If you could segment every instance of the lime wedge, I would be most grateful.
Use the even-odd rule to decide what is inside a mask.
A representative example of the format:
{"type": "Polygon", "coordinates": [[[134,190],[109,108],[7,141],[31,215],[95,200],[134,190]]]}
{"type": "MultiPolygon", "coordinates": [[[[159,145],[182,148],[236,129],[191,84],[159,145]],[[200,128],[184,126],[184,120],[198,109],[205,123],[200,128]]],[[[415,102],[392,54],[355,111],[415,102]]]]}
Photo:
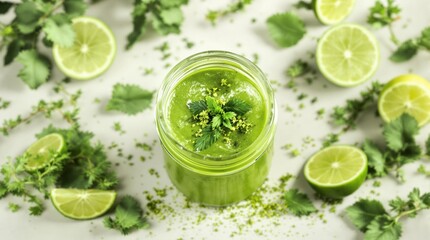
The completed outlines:
{"type": "Polygon", "coordinates": [[[407,113],[415,118],[418,122],[419,126],[422,126],[430,121],[430,83],[425,79],[417,75],[411,74],[404,74],[406,75],[401,75],[393,79],[385,85],[379,97],[378,104],[378,109],[381,117],[387,122],[389,122],[399,117],[404,113],[407,113]]]}
{"type": "Polygon", "coordinates": [[[373,35],[363,27],[353,24],[341,24],[331,28],[324,33],[317,46],[316,56],[317,64],[323,76],[336,85],[344,87],[350,87],[358,85],[369,79],[375,72],[379,64],[379,47],[377,42],[373,35]]]}
{"type": "Polygon", "coordinates": [[[345,19],[352,11],[355,4],[355,0],[312,0],[314,13],[318,20],[322,23],[326,25],[331,25],[339,23],[345,19]]]}
{"type": "Polygon", "coordinates": [[[74,79],[82,80],[86,80],[94,78],[102,74],[109,68],[113,61],[116,54],[116,41],[112,32],[108,26],[98,19],[89,17],[79,17],[74,19],[73,20],[73,28],[76,34],[76,38],[72,47],[62,48],[57,45],[53,45],[53,54],[56,64],[65,75],[74,79]]]}
{"type": "Polygon", "coordinates": [[[307,181],[315,191],[329,198],[342,198],[352,193],[358,189],[365,179],[367,174],[367,158],[364,152],[355,147],[343,145],[341,146],[332,146],[321,150],[313,155],[307,162],[304,169],[304,176],[307,181]]]}
{"type": "Polygon", "coordinates": [[[65,189],[59,188],[51,190],[51,200],[53,204],[58,211],[65,216],[73,219],[77,219],[82,220],[95,218],[103,214],[111,208],[115,200],[116,196],[116,192],[107,190],[97,190],[65,189]]]}
{"type": "Polygon", "coordinates": [[[60,134],[55,133],[44,136],[32,144],[25,152],[28,156],[28,160],[25,165],[26,170],[30,171],[34,171],[42,168],[46,166],[56,154],[63,151],[65,147],[65,143],[63,138],[60,134]]]}

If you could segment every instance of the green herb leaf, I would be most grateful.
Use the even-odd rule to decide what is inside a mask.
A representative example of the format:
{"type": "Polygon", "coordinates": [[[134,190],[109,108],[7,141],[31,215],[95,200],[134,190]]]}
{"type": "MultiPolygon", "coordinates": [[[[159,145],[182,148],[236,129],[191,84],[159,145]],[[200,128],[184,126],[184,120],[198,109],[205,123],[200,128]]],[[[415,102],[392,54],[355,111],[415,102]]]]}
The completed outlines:
{"type": "Polygon", "coordinates": [[[138,0],[135,0],[134,7],[132,14],[133,20],[133,31],[127,35],[127,42],[126,49],[129,49],[145,34],[146,30],[146,13],[147,9],[146,4],[138,0]]]}
{"type": "Polygon", "coordinates": [[[211,123],[213,129],[219,128],[220,127],[222,122],[222,118],[221,115],[215,115],[217,116],[213,117],[212,121],[212,125],[211,123]]]}
{"type": "Polygon", "coordinates": [[[206,103],[209,111],[213,112],[214,113],[220,113],[222,112],[222,108],[221,107],[213,97],[207,96],[206,99],[206,103]]]}
{"type": "Polygon", "coordinates": [[[293,214],[297,216],[306,216],[311,214],[312,213],[317,212],[317,210],[310,200],[309,199],[307,195],[303,193],[301,193],[296,189],[290,189],[285,193],[284,198],[288,208],[291,212],[293,214]]]}
{"type": "Polygon", "coordinates": [[[136,199],[131,196],[124,196],[121,200],[115,209],[115,218],[107,217],[104,220],[104,225],[108,228],[117,230],[121,232],[122,234],[127,235],[135,230],[145,228],[149,226],[148,222],[143,216],[143,211],[139,203],[136,199]]]}
{"type": "Polygon", "coordinates": [[[72,27],[71,23],[72,23],[68,15],[64,14],[56,14],[46,19],[45,23],[42,30],[46,33],[48,39],[61,47],[70,47],[73,45],[75,37],[75,33],[72,27]]]}
{"type": "Polygon", "coordinates": [[[172,7],[178,7],[185,4],[188,4],[188,0],[160,0],[161,6],[169,8],[172,7]]]}
{"type": "Polygon", "coordinates": [[[387,143],[387,145],[391,150],[396,151],[400,151],[406,148],[407,145],[415,144],[414,135],[418,134],[419,128],[418,123],[415,118],[408,114],[403,114],[398,118],[385,125],[384,128],[383,133],[387,143]]]}
{"type": "Polygon", "coordinates": [[[385,175],[386,174],[385,169],[385,159],[383,154],[379,148],[372,142],[370,140],[366,140],[363,145],[363,150],[367,156],[368,160],[368,178],[371,177],[381,177],[385,175]]]}
{"type": "Polygon", "coordinates": [[[209,126],[202,129],[201,136],[197,137],[195,142],[194,147],[196,151],[202,151],[208,148],[216,142],[221,136],[221,132],[217,129],[212,129],[212,127],[209,127],[209,126]]]}
{"type": "Polygon", "coordinates": [[[208,109],[208,107],[206,103],[206,101],[202,100],[199,101],[191,102],[188,104],[188,108],[189,108],[193,116],[196,115],[197,115],[203,111],[208,109]]]}
{"type": "Polygon", "coordinates": [[[160,14],[161,18],[165,24],[170,25],[175,25],[173,24],[179,25],[183,22],[184,18],[181,10],[179,9],[181,8],[170,8],[168,9],[162,10],[160,14]]]}
{"type": "Polygon", "coordinates": [[[24,66],[20,71],[18,75],[31,89],[37,89],[39,86],[47,81],[50,74],[51,63],[47,57],[36,52],[36,50],[27,50],[19,53],[20,54],[16,57],[17,61],[24,65],[24,66]]]}
{"type": "Polygon", "coordinates": [[[252,109],[252,106],[244,101],[240,100],[241,99],[232,98],[226,103],[224,107],[224,111],[229,112],[233,112],[239,115],[244,115],[252,109]]]}
{"type": "Polygon", "coordinates": [[[290,47],[298,43],[302,39],[306,32],[305,26],[303,21],[299,17],[293,13],[288,12],[283,14],[276,14],[267,19],[267,25],[269,33],[273,40],[281,47],[290,47]]]}
{"type": "Polygon", "coordinates": [[[394,62],[401,63],[399,62],[404,62],[409,60],[417,54],[418,50],[418,46],[416,41],[414,40],[408,40],[400,45],[396,51],[391,55],[389,59],[394,62]]]}
{"type": "Polygon", "coordinates": [[[384,215],[382,216],[377,216],[368,226],[368,228],[364,236],[364,240],[382,240],[380,239],[387,240],[399,240],[402,233],[402,230],[401,225],[390,218],[390,217],[384,215]]]}
{"type": "Polygon", "coordinates": [[[108,103],[106,107],[107,111],[114,110],[120,111],[129,115],[134,115],[150,107],[152,100],[153,96],[153,92],[143,89],[136,85],[128,84],[122,84],[116,83],[113,88],[112,97],[108,103]]]}
{"type": "Polygon", "coordinates": [[[43,16],[44,12],[38,9],[37,5],[33,2],[31,1],[27,1],[18,5],[15,9],[17,26],[21,33],[26,34],[33,33],[38,25],[39,18],[43,16]]]}
{"type": "Polygon", "coordinates": [[[21,49],[21,47],[20,40],[14,40],[8,45],[6,54],[4,58],[4,65],[9,65],[18,55],[21,49]]]}
{"type": "Polygon", "coordinates": [[[64,8],[65,12],[71,16],[80,16],[84,14],[86,10],[87,6],[87,5],[84,0],[65,0],[64,3],[64,8]]]}
{"type": "Polygon", "coordinates": [[[311,69],[308,63],[299,59],[288,68],[286,74],[287,72],[287,76],[294,78],[302,76],[310,72],[311,69]]]}
{"type": "Polygon", "coordinates": [[[387,214],[382,204],[378,200],[373,200],[361,199],[345,210],[349,219],[355,226],[363,232],[366,232],[368,227],[373,220],[377,217],[381,215],[387,214]]]}
{"type": "Polygon", "coordinates": [[[424,151],[426,151],[426,155],[429,156],[430,156],[430,135],[429,135],[425,143],[426,150],[424,151]]]}
{"type": "Polygon", "coordinates": [[[419,45],[430,51],[430,27],[427,27],[422,31],[421,36],[419,40],[419,45]]]}
{"type": "Polygon", "coordinates": [[[253,0],[237,0],[229,5],[224,9],[218,10],[210,10],[206,15],[206,19],[211,22],[213,26],[215,25],[219,18],[232,14],[236,13],[245,9],[246,6],[251,4],[253,0]]]}
{"type": "Polygon", "coordinates": [[[4,14],[8,12],[11,7],[15,5],[11,2],[8,2],[0,1],[0,14],[4,14]]]}
{"type": "Polygon", "coordinates": [[[370,13],[368,17],[367,22],[375,28],[380,28],[388,25],[397,20],[399,17],[398,15],[400,14],[401,10],[399,6],[395,5],[394,0],[387,0],[387,5],[382,4],[380,0],[377,0],[374,6],[370,8],[370,13]]]}

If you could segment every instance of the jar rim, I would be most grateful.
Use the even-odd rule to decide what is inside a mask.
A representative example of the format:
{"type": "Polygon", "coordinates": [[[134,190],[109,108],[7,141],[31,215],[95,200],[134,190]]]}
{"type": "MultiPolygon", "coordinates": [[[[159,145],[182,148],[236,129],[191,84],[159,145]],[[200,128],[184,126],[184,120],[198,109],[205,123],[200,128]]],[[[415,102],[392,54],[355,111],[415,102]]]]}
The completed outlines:
{"type": "Polygon", "coordinates": [[[264,152],[256,150],[271,143],[271,137],[274,133],[274,129],[276,124],[276,103],[272,88],[265,75],[254,63],[242,56],[231,52],[218,50],[213,50],[196,53],[182,60],[169,71],[164,80],[157,94],[156,111],[156,116],[157,130],[163,146],[166,147],[162,140],[165,138],[181,150],[174,153],[181,155],[180,152],[184,151],[184,155],[193,156],[192,158],[184,157],[180,159],[187,159],[186,163],[181,161],[182,165],[189,165],[187,167],[217,170],[220,171],[226,168],[241,168],[250,165],[257,158],[250,158],[249,154],[256,154],[260,155],[264,152]],[[257,87],[265,100],[267,97],[266,106],[267,116],[264,127],[253,143],[237,152],[227,156],[212,156],[193,151],[187,148],[174,138],[173,134],[169,131],[168,123],[164,108],[166,97],[183,78],[194,72],[193,69],[189,69],[189,73],[181,77],[177,77],[178,72],[190,65],[202,61],[208,61],[208,59],[216,59],[224,64],[228,64],[231,67],[244,72],[251,76],[250,80],[256,83],[257,87]],[[256,149],[251,152],[250,149],[256,149]],[[248,73],[252,70],[252,74],[248,73]]]}

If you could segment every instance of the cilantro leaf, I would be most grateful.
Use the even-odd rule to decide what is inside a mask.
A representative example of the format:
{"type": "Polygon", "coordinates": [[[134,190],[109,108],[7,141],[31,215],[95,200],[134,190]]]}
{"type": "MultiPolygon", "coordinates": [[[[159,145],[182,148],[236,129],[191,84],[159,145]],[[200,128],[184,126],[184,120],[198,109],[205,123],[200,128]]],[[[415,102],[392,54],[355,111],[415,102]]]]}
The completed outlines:
{"type": "Polygon", "coordinates": [[[212,127],[208,126],[204,128],[203,128],[200,136],[196,138],[196,140],[194,144],[194,147],[196,151],[200,151],[204,150],[208,148],[218,140],[221,136],[221,132],[217,129],[212,129],[212,127]]]}
{"type": "Polygon", "coordinates": [[[280,14],[276,14],[272,16],[267,19],[267,25],[269,33],[272,39],[281,47],[290,47],[298,43],[303,37],[306,33],[306,29],[304,23],[298,16],[291,12],[280,14]]]}
{"type": "Polygon", "coordinates": [[[402,229],[401,225],[390,218],[390,217],[384,215],[382,216],[378,216],[369,224],[364,236],[364,240],[399,240],[402,233],[402,229]]]}
{"type": "Polygon", "coordinates": [[[367,230],[368,225],[377,217],[384,214],[387,214],[382,204],[378,200],[373,200],[361,199],[345,210],[349,219],[355,226],[363,232],[367,230]]]}
{"type": "Polygon", "coordinates": [[[236,98],[232,98],[226,103],[224,107],[224,111],[229,112],[233,112],[239,115],[244,115],[252,109],[252,106],[244,101],[241,100],[236,98]]]}
{"type": "Polygon", "coordinates": [[[27,1],[20,4],[15,8],[15,9],[17,26],[21,33],[26,34],[33,33],[38,25],[38,22],[39,18],[43,16],[44,12],[38,9],[37,5],[33,2],[31,1],[27,1]]]}
{"type": "Polygon", "coordinates": [[[147,221],[143,216],[143,211],[139,203],[136,199],[131,196],[124,196],[121,200],[115,209],[115,218],[107,217],[103,221],[105,226],[108,228],[118,230],[123,234],[126,235],[130,233],[135,230],[148,227],[149,225],[147,221]]]}
{"type": "Polygon", "coordinates": [[[408,40],[401,44],[394,53],[393,52],[389,59],[394,62],[401,63],[399,62],[404,62],[409,60],[417,54],[418,50],[418,46],[416,41],[414,40],[408,40]]]}
{"type": "Polygon", "coordinates": [[[402,114],[400,117],[392,121],[384,126],[383,134],[386,140],[388,148],[395,151],[399,151],[405,149],[409,145],[415,142],[414,135],[418,134],[419,128],[418,123],[415,118],[408,114],[402,114]]]}
{"type": "Polygon", "coordinates": [[[31,89],[37,89],[39,86],[47,81],[50,74],[51,63],[47,57],[36,52],[36,50],[28,50],[18,53],[20,54],[16,57],[17,61],[24,65],[20,71],[18,75],[31,89]]]}
{"type": "Polygon", "coordinates": [[[21,49],[21,41],[19,40],[14,40],[8,45],[7,49],[6,54],[4,58],[4,65],[9,65],[18,55],[21,49]]]}
{"type": "Polygon", "coordinates": [[[285,201],[289,210],[295,215],[300,217],[301,216],[306,216],[311,214],[312,213],[317,212],[317,210],[310,200],[309,199],[307,195],[303,193],[301,193],[296,189],[290,189],[285,193],[284,198],[285,201]]]}
{"type": "Polygon", "coordinates": [[[160,14],[161,18],[165,24],[169,25],[173,25],[175,24],[179,25],[183,22],[184,18],[182,12],[179,8],[169,8],[169,9],[162,10],[160,14]]]}
{"type": "Polygon", "coordinates": [[[71,16],[80,16],[84,14],[86,10],[87,6],[87,5],[84,0],[65,0],[63,5],[65,12],[71,16]]]}
{"type": "Polygon", "coordinates": [[[419,40],[419,45],[430,51],[430,27],[427,27],[422,31],[421,36],[419,40]]]}
{"type": "Polygon", "coordinates": [[[11,7],[15,5],[11,2],[8,2],[0,1],[0,14],[4,14],[8,12],[11,7]]]}
{"type": "Polygon", "coordinates": [[[118,83],[114,85],[112,93],[112,97],[109,101],[106,107],[107,111],[114,110],[120,111],[129,115],[134,115],[150,107],[154,93],[147,90],[143,89],[136,85],[128,84],[120,84],[118,83]]]}
{"type": "Polygon", "coordinates": [[[52,15],[51,17],[47,18],[43,27],[43,30],[46,34],[48,39],[61,47],[70,47],[73,45],[75,37],[75,33],[72,27],[71,23],[72,23],[68,15],[61,13],[60,14],[52,15]]]}
{"type": "Polygon", "coordinates": [[[206,101],[202,100],[199,101],[191,102],[188,104],[188,108],[189,108],[192,114],[192,115],[196,115],[202,112],[202,111],[207,110],[208,106],[207,107],[206,101]]]}
{"type": "Polygon", "coordinates": [[[370,8],[370,13],[368,17],[367,22],[373,26],[375,28],[380,28],[388,25],[397,20],[399,17],[398,15],[400,14],[401,10],[399,6],[395,5],[394,0],[387,0],[387,5],[382,4],[380,0],[375,1],[375,5],[370,8]]]}
{"type": "Polygon", "coordinates": [[[363,145],[363,150],[365,153],[368,159],[368,177],[380,177],[385,175],[385,159],[383,154],[379,148],[372,142],[368,140],[366,140],[363,145]]]}

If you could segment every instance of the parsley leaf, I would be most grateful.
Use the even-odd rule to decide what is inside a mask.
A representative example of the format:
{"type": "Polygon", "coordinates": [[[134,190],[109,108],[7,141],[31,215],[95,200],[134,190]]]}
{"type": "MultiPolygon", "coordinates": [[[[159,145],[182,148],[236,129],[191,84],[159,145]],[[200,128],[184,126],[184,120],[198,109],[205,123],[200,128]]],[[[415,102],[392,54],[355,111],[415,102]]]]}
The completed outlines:
{"type": "Polygon", "coordinates": [[[382,4],[381,0],[377,0],[374,6],[370,8],[370,12],[368,16],[367,22],[375,28],[379,28],[383,27],[388,26],[390,33],[390,38],[393,43],[397,45],[400,43],[394,32],[392,28],[392,23],[399,19],[399,15],[401,11],[400,7],[395,4],[394,0],[388,0],[386,5],[382,4]]]}
{"type": "Polygon", "coordinates": [[[119,230],[122,234],[126,235],[130,233],[135,230],[145,228],[149,226],[148,222],[143,216],[143,211],[139,203],[136,199],[131,196],[124,196],[121,200],[115,209],[115,218],[107,217],[103,220],[104,224],[107,228],[119,230]]]}
{"type": "Polygon", "coordinates": [[[298,43],[303,37],[306,33],[306,29],[304,23],[298,16],[291,12],[280,14],[276,14],[272,16],[267,19],[267,25],[269,33],[272,39],[281,47],[290,47],[298,43]]]}
{"type": "Polygon", "coordinates": [[[355,226],[363,232],[367,231],[367,227],[377,216],[382,215],[387,213],[383,206],[379,201],[375,200],[361,199],[345,210],[349,219],[355,226]]]}
{"type": "Polygon", "coordinates": [[[385,158],[382,152],[374,143],[369,140],[366,140],[363,145],[363,150],[367,156],[368,160],[368,178],[381,177],[385,175],[386,174],[385,169],[385,158]]]}
{"type": "Polygon", "coordinates": [[[401,233],[402,233],[402,229],[400,223],[394,221],[389,217],[383,215],[381,216],[377,216],[367,227],[367,231],[366,231],[364,236],[364,240],[370,240],[387,239],[393,240],[400,239],[401,233]]]}
{"type": "Polygon", "coordinates": [[[47,81],[50,73],[51,64],[49,60],[46,56],[40,54],[34,50],[29,50],[23,51],[17,56],[17,61],[24,65],[24,66],[20,71],[18,75],[31,89],[37,89],[39,86],[47,81]]]}
{"type": "Polygon", "coordinates": [[[306,194],[302,193],[301,193],[296,189],[290,189],[285,193],[284,198],[285,201],[289,210],[295,215],[300,217],[301,216],[306,216],[311,214],[312,213],[317,212],[317,210],[310,200],[306,194]]]}
{"type": "Polygon", "coordinates": [[[406,149],[410,145],[415,144],[414,136],[418,134],[419,130],[418,124],[414,117],[408,114],[404,114],[390,123],[385,125],[383,133],[387,143],[387,145],[390,149],[394,151],[398,151],[406,149]]]}
{"type": "Polygon", "coordinates": [[[71,23],[72,23],[68,15],[61,13],[52,16],[45,20],[45,24],[43,27],[43,31],[47,34],[47,38],[53,42],[61,47],[70,47],[73,45],[75,37],[75,33],[72,27],[71,23]]]}
{"type": "Polygon", "coordinates": [[[143,89],[136,85],[128,84],[120,84],[118,83],[114,85],[112,93],[112,97],[109,101],[105,109],[109,111],[114,110],[120,111],[129,115],[134,115],[144,110],[149,108],[152,101],[153,96],[154,92],[151,92],[147,90],[143,89]]]}
{"type": "Polygon", "coordinates": [[[43,16],[44,12],[38,9],[38,7],[35,3],[30,1],[26,1],[21,4],[18,5],[15,10],[16,16],[16,20],[17,26],[21,33],[26,34],[32,33],[36,28],[38,25],[38,20],[43,16]]]}

